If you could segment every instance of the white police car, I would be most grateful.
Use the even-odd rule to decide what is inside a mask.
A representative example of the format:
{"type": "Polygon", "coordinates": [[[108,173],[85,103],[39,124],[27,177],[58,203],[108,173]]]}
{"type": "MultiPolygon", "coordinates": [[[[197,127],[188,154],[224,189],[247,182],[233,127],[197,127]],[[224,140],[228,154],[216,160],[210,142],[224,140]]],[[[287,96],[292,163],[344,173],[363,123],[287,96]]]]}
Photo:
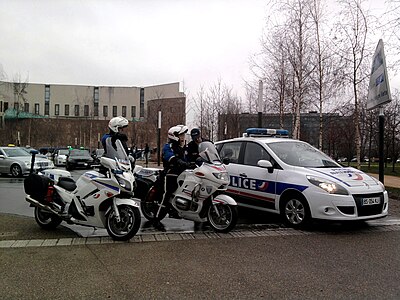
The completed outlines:
{"type": "Polygon", "coordinates": [[[341,221],[350,220],[366,220],[384,217],[388,215],[388,195],[383,185],[377,180],[359,170],[349,167],[343,167],[329,157],[306,142],[287,138],[288,131],[284,130],[249,128],[243,137],[216,142],[216,146],[222,159],[229,158],[230,162],[226,167],[230,177],[230,185],[227,192],[233,196],[239,205],[260,210],[279,213],[284,217],[285,222],[293,227],[300,227],[306,224],[312,219],[321,219],[341,221]]]}

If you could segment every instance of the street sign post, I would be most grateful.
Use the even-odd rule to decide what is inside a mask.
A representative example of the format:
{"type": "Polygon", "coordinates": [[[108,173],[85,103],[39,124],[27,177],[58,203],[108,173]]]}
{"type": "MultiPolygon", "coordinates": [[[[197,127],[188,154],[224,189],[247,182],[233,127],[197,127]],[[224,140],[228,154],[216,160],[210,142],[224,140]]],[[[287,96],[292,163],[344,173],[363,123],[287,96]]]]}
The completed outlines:
{"type": "Polygon", "coordinates": [[[391,101],[390,85],[389,84],[384,51],[384,45],[381,38],[379,41],[373,57],[372,64],[368,93],[367,110],[370,110],[379,107],[379,176],[379,180],[384,184],[384,159],[385,161],[384,148],[383,144],[384,142],[384,114],[383,105],[391,101]]]}

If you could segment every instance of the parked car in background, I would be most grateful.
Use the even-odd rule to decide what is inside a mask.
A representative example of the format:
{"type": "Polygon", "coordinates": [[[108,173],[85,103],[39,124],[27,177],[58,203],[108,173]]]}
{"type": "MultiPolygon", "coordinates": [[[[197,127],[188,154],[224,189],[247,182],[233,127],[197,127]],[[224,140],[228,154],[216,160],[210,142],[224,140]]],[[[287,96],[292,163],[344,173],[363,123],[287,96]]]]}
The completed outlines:
{"type": "Polygon", "coordinates": [[[66,168],[68,171],[79,168],[91,168],[93,164],[94,160],[91,156],[89,150],[85,149],[70,149],[67,156],[66,163],[66,168]]]}
{"type": "MultiPolygon", "coordinates": [[[[0,147],[0,173],[5,174],[10,174],[14,177],[21,177],[24,175],[29,173],[31,166],[31,161],[32,157],[30,153],[23,149],[19,147],[0,147]]],[[[34,171],[47,169],[54,168],[53,162],[46,158],[45,158],[39,156],[35,158],[34,171]]]]}
{"type": "Polygon", "coordinates": [[[69,149],[67,148],[59,148],[54,151],[54,158],[53,160],[55,165],[58,166],[64,166],[66,165],[66,161],[68,153],[69,153],[69,149]]]}
{"type": "MultiPolygon", "coordinates": [[[[31,155],[31,151],[36,151],[40,152],[39,151],[33,148],[27,147],[19,147],[31,155]]],[[[35,157],[38,157],[47,158],[47,155],[44,155],[39,153],[35,155],[37,156],[35,157]]]]}

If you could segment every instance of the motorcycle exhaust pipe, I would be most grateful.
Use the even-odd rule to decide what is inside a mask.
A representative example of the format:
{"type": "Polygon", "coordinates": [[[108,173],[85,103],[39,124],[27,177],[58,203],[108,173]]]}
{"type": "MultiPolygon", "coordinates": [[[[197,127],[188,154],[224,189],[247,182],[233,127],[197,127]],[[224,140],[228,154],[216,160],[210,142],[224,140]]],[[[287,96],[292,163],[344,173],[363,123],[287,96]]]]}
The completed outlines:
{"type": "Polygon", "coordinates": [[[26,201],[35,206],[43,209],[54,214],[59,215],[59,213],[48,206],[43,204],[36,200],[31,197],[32,196],[27,195],[26,197],[26,201]]]}

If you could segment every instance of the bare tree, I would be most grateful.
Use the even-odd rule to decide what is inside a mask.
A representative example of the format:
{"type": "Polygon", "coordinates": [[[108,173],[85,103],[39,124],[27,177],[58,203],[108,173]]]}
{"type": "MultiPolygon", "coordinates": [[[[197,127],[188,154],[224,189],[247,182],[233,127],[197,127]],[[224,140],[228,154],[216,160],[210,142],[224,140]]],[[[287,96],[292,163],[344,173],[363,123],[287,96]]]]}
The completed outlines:
{"type": "Polygon", "coordinates": [[[360,168],[361,144],[360,119],[360,97],[359,97],[361,85],[368,77],[369,63],[367,65],[367,59],[371,52],[368,48],[367,37],[369,25],[368,15],[362,5],[364,0],[340,0],[339,2],[341,9],[338,19],[339,19],[335,26],[336,30],[335,42],[337,54],[340,56],[342,64],[341,68],[343,81],[345,83],[350,84],[354,101],[354,112],[353,117],[355,133],[356,154],[357,160],[357,167],[360,168]]]}

